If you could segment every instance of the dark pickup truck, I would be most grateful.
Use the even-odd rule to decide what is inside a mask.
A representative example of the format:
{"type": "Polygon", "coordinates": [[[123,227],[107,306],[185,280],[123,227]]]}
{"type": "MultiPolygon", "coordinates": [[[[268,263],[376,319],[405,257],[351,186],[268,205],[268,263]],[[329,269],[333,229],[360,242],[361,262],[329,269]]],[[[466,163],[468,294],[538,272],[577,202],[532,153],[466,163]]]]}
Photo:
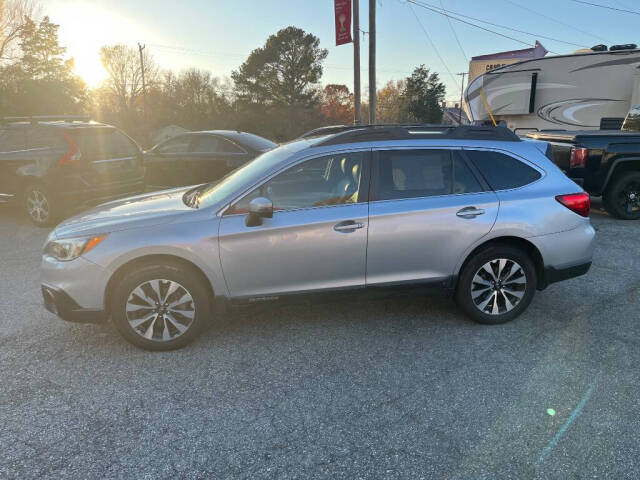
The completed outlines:
{"type": "Polygon", "coordinates": [[[572,179],[583,187],[585,191],[594,196],[602,196],[603,205],[609,214],[619,219],[640,219],[640,132],[617,130],[594,130],[590,131],[543,131],[527,133],[527,137],[548,142],[552,146],[555,163],[572,179]]]}

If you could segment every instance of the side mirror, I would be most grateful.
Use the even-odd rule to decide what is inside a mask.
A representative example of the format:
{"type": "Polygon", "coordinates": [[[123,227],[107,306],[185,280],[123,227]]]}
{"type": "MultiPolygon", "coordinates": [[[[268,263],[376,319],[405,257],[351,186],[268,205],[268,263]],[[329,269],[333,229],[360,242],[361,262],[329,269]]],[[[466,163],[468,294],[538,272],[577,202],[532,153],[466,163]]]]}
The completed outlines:
{"type": "Polygon", "coordinates": [[[249,203],[248,210],[249,212],[245,221],[246,226],[251,227],[257,226],[262,224],[262,218],[272,218],[273,214],[273,205],[272,201],[264,197],[259,197],[254,199],[249,203]]]}

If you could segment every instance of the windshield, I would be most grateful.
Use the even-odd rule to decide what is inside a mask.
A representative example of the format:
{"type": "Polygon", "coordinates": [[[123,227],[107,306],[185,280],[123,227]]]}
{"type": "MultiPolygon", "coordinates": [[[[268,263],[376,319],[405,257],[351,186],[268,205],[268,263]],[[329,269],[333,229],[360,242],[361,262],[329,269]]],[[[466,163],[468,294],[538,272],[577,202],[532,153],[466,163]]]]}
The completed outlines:
{"type": "Polygon", "coordinates": [[[224,177],[219,181],[201,185],[185,193],[183,197],[183,202],[188,206],[195,208],[202,208],[211,206],[223,200],[245,185],[259,180],[264,174],[294,153],[309,145],[309,141],[300,141],[288,144],[264,153],[238,169],[231,172],[224,177]]]}

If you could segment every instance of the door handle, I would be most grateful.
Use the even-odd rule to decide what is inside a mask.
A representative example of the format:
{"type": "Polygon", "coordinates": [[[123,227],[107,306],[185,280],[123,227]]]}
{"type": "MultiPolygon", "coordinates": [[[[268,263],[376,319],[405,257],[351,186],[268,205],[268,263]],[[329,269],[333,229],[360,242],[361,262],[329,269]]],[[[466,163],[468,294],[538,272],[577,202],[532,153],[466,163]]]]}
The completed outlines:
{"type": "Polygon", "coordinates": [[[351,221],[345,221],[337,224],[332,228],[336,231],[341,232],[351,232],[357,229],[364,228],[364,223],[357,222],[349,220],[351,221]]]}
{"type": "Polygon", "coordinates": [[[465,207],[457,212],[456,215],[459,217],[463,218],[470,219],[483,214],[485,213],[485,210],[481,209],[477,209],[476,207],[465,207]]]}

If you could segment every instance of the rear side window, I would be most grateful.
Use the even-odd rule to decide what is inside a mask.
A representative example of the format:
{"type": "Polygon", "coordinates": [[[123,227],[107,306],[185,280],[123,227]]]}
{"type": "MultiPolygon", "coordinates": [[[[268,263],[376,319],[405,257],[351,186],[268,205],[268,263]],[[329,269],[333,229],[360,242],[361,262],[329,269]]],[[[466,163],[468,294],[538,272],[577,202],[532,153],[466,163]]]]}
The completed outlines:
{"type": "Polygon", "coordinates": [[[28,132],[28,144],[30,149],[63,149],[68,147],[68,144],[65,140],[61,132],[52,129],[42,128],[34,128],[28,132]]]}
{"type": "Polygon", "coordinates": [[[189,151],[189,147],[191,142],[192,136],[179,136],[166,141],[155,148],[156,153],[163,154],[185,153],[189,151]]]}
{"type": "Polygon", "coordinates": [[[5,129],[0,129],[0,153],[8,153],[20,151],[27,149],[26,133],[24,128],[9,128],[5,129]]]}
{"type": "Polygon", "coordinates": [[[380,151],[378,159],[378,199],[383,200],[424,197],[450,194],[452,190],[452,158],[449,151],[441,150],[392,150],[390,151],[380,151]]]}
{"type": "Polygon", "coordinates": [[[539,179],[541,175],[537,170],[514,158],[504,154],[492,151],[466,150],[465,152],[479,170],[493,190],[502,190],[516,188],[529,184],[539,179]]]}
{"type": "Polygon", "coordinates": [[[90,161],[121,158],[134,156],[139,152],[134,143],[123,134],[113,129],[88,129],[84,131],[71,132],[71,134],[84,158],[90,161]]]}

